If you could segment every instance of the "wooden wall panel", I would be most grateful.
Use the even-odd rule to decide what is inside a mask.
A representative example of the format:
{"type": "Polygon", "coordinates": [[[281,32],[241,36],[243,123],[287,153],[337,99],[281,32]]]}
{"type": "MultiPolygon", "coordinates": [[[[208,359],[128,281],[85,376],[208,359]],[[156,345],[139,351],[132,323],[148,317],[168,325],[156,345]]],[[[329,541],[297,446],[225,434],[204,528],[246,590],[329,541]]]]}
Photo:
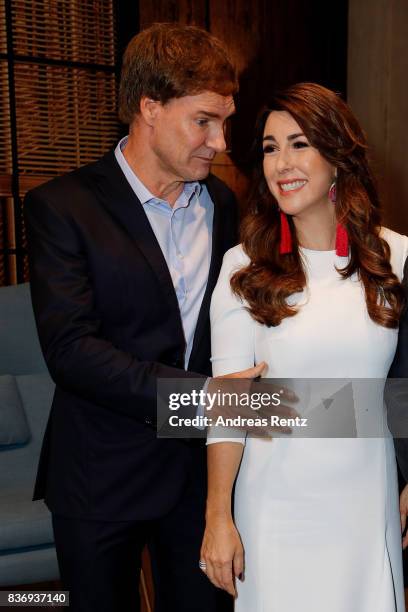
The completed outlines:
{"type": "Polygon", "coordinates": [[[156,21],[177,21],[183,23],[193,23],[205,28],[225,42],[238,68],[240,75],[240,92],[237,98],[237,114],[232,123],[231,136],[232,150],[230,155],[219,156],[214,167],[215,172],[224,178],[233,188],[238,189],[238,195],[244,200],[249,168],[248,153],[252,142],[254,123],[259,110],[275,90],[302,80],[312,80],[346,93],[347,0],[337,0],[333,4],[323,0],[249,0],[139,0],[138,6],[140,27],[144,28],[156,21]]]}
{"type": "Polygon", "coordinates": [[[349,23],[348,100],[366,132],[370,144],[384,209],[384,223],[397,231],[408,234],[408,166],[406,152],[406,143],[408,139],[407,111],[408,107],[408,13],[406,0],[350,0],[349,23]]]}
{"type": "Polygon", "coordinates": [[[391,21],[390,14],[387,10],[388,0],[376,0],[368,6],[365,0],[351,0],[349,12],[349,42],[348,65],[348,101],[366,133],[372,150],[373,162],[376,172],[382,183],[385,177],[386,159],[386,147],[385,147],[387,127],[388,71],[389,57],[384,51],[390,47],[391,21]]]}
{"type": "Polygon", "coordinates": [[[262,30],[261,28],[264,0],[254,0],[250,3],[245,0],[236,0],[233,2],[221,2],[218,0],[211,0],[209,5],[210,11],[209,20],[211,33],[223,40],[230,52],[237,68],[240,74],[249,66],[258,55],[260,50],[262,38],[262,30]]]}
{"type": "Polygon", "coordinates": [[[262,28],[265,4],[264,0],[255,0],[249,3],[244,0],[236,0],[232,2],[220,2],[216,0],[210,0],[210,12],[209,21],[212,34],[220,38],[226,45],[237,68],[240,78],[240,92],[236,98],[237,115],[231,121],[231,140],[232,150],[229,156],[225,155],[217,156],[213,171],[229,185],[236,192],[242,204],[246,198],[248,183],[247,175],[250,171],[247,155],[252,139],[254,122],[262,102],[264,82],[263,64],[260,60],[263,45],[262,28]]]}
{"type": "Polygon", "coordinates": [[[192,25],[196,25],[205,28],[207,16],[205,0],[140,0],[139,5],[139,11],[140,29],[143,29],[155,22],[177,22],[192,25]]]}
{"type": "Polygon", "coordinates": [[[236,195],[242,211],[245,209],[245,203],[250,185],[250,180],[246,172],[245,172],[235,164],[229,153],[223,153],[216,156],[211,168],[211,172],[226,183],[236,195]]]}
{"type": "MultiPolygon", "coordinates": [[[[232,122],[231,138],[232,148],[230,157],[241,172],[247,175],[249,170],[248,152],[252,143],[255,120],[260,109],[276,90],[300,81],[311,80],[346,93],[347,13],[347,0],[339,0],[335,3],[329,3],[325,0],[316,0],[312,3],[305,0],[255,0],[249,3],[244,0],[232,0],[225,2],[210,0],[209,22],[211,32],[225,42],[231,53],[240,73],[240,92],[237,97],[237,113],[232,122]]],[[[247,183],[243,179],[238,181],[239,195],[245,197],[243,186],[247,183]]],[[[229,184],[233,186],[237,179],[230,178],[229,184]]]]}
{"type": "Polygon", "coordinates": [[[387,194],[386,205],[386,220],[388,224],[398,231],[408,234],[408,158],[407,154],[408,132],[408,124],[407,120],[408,112],[408,4],[406,0],[394,0],[393,5],[391,41],[392,45],[389,53],[390,61],[390,72],[388,89],[389,97],[387,128],[387,141],[386,190],[387,194]]]}

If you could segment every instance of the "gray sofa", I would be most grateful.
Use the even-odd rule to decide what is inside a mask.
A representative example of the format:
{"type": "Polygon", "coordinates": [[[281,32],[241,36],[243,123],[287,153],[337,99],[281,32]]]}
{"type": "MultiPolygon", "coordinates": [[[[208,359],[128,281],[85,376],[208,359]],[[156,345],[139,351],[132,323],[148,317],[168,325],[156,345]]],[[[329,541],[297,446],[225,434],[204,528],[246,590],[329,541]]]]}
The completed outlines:
{"type": "Polygon", "coordinates": [[[0,586],[18,585],[57,580],[59,577],[52,531],[50,514],[42,501],[32,501],[32,492],[42,439],[52,400],[54,385],[49,375],[40,349],[33,316],[28,283],[20,285],[0,288],[0,586]]]}

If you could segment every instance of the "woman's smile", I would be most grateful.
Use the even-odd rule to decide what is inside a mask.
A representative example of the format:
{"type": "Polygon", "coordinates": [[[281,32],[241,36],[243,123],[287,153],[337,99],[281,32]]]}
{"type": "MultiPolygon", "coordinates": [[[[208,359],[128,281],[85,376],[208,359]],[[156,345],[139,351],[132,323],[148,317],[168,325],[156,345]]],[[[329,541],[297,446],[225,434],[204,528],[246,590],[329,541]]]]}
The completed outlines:
{"type": "Polygon", "coordinates": [[[308,180],[300,179],[293,179],[289,180],[285,180],[279,181],[277,183],[280,191],[280,195],[284,196],[289,195],[294,191],[298,191],[303,188],[306,184],[308,180]]]}

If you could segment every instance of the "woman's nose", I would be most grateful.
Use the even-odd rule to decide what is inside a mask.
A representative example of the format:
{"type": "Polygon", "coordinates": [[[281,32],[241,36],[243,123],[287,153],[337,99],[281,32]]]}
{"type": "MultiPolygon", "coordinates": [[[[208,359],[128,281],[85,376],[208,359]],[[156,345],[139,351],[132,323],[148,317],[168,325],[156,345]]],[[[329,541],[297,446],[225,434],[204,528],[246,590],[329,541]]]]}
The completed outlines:
{"type": "Polygon", "coordinates": [[[277,158],[276,167],[278,172],[284,172],[292,168],[291,159],[290,152],[289,152],[285,149],[282,150],[280,150],[277,154],[277,158]]]}

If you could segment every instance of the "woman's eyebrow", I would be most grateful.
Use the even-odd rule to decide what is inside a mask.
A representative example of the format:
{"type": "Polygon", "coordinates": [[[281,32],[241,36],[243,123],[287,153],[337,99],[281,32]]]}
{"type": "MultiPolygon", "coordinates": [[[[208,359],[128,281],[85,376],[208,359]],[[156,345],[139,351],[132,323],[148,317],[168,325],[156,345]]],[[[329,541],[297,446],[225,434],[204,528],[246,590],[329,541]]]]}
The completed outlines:
{"type": "MultiPolygon", "coordinates": [[[[288,141],[294,140],[296,138],[305,135],[301,132],[299,133],[297,133],[289,135],[287,138],[288,141]]],[[[263,138],[264,142],[266,140],[268,140],[276,142],[276,140],[274,136],[272,135],[265,135],[263,138]]]]}
{"type": "Polygon", "coordinates": [[[298,137],[303,136],[305,135],[301,132],[300,133],[296,133],[291,135],[287,137],[287,140],[290,141],[298,137]]]}

